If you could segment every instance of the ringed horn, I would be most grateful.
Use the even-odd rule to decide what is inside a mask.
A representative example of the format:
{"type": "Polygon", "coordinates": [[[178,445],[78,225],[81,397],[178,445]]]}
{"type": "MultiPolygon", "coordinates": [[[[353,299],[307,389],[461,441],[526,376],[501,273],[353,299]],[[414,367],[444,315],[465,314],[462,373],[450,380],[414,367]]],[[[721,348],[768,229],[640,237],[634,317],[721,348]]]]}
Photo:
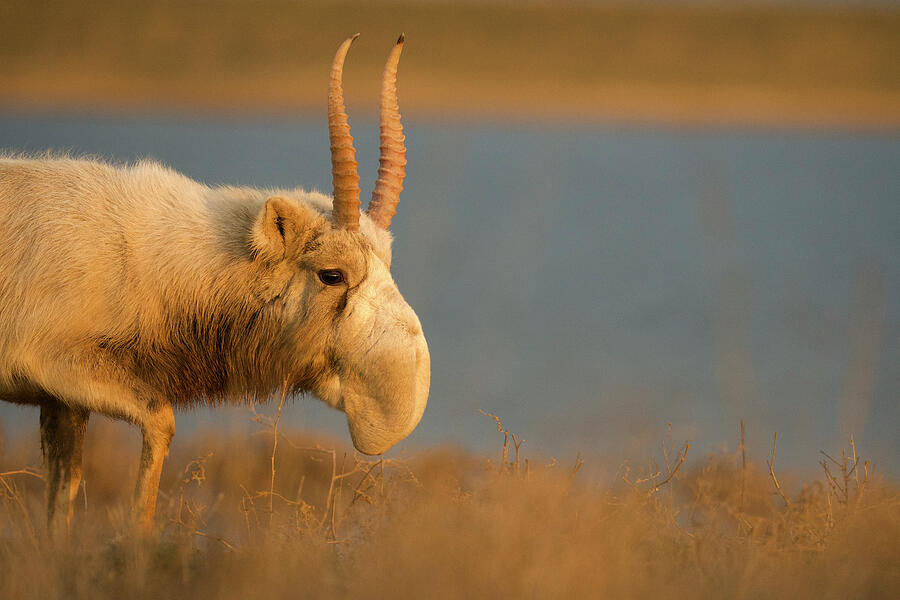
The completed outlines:
{"type": "MultiPolygon", "coordinates": [[[[397,67],[405,38],[402,33],[390,53],[383,73],[379,115],[380,123],[380,154],[378,176],[367,213],[380,228],[388,229],[396,210],[405,177],[406,151],[396,92],[397,67]]],[[[358,168],[348,119],[343,99],[342,82],[342,69],[349,46],[360,36],[356,34],[343,42],[336,53],[332,66],[330,78],[328,111],[334,193],[333,218],[336,226],[355,232],[359,228],[360,194],[358,168]]]]}

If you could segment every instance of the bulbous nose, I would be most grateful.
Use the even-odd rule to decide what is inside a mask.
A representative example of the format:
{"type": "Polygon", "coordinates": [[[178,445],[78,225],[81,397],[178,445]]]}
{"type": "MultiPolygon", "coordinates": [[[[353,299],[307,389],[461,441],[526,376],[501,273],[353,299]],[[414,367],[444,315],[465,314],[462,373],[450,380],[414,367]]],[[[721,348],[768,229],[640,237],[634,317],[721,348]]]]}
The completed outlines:
{"type": "Polygon", "coordinates": [[[382,376],[375,375],[374,385],[363,386],[364,390],[356,386],[345,386],[344,391],[344,407],[352,440],[355,448],[363,454],[373,455],[382,454],[407,437],[419,423],[426,408],[430,386],[430,354],[422,331],[415,337],[414,352],[407,355],[405,369],[397,364],[395,353],[387,352],[381,359],[393,362],[392,367],[382,371],[382,376]]]}

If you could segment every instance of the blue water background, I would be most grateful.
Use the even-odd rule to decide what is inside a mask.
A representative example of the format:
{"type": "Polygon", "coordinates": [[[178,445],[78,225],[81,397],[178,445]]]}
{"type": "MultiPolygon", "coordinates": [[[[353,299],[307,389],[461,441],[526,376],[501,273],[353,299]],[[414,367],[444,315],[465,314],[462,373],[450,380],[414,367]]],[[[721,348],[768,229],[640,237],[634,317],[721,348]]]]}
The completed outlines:
{"type": "MultiPolygon", "coordinates": [[[[900,134],[878,132],[595,126],[407,119],[409,175],[395,222],[394,274],[398,285],[423,322],[432,353],[432,394],[424,420],[405,446],[409,450],[448,442],[483,453],[499,448],[495,425],[477,409],[497,413],[533,455],[571,460],[578,451],[600,465],[643,460],[655,454],[670,422],[675,440],[691,439],[693,456],[737,446],[739,418],[746,420],[750,452],[759,461],[768,455],[772,432],[779,431],[779,461],[787,467],[814,468],[818,450],[839,448],[850,432],[883,474],[900,474],[900,134]]],[[[267,119],[141,115],[15,114],[0,115],[0,149],[35,152],[49,149],[125,161],[151,156],[202,182],[331,189],[325,118],[267,119]]],[[[285,413],[285,424],[347,436],[343,417],[312,399],[300,399],[285,413]]],[[[364,200],[370,194],[377,163],[377,128],[372,120],[355,119],[352,124],[359,152],[364,200]]],[[[244,409],[202,410],[177,416],[180,432],[200,427],[252,428],[244,409]]],[[[37,428],[37,410],[0,404],[0,423],[7,434],[37,428]]]]}

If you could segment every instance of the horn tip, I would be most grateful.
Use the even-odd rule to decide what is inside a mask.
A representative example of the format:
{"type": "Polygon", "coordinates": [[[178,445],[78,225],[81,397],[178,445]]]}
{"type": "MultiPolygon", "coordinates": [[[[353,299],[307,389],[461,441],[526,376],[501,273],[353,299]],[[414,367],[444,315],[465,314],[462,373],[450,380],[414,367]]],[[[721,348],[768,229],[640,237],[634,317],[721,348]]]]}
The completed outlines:
{"type": "Polygon", "coordinates": [[[405,39],[405,33],[401,33],[396,43],[398,45],[400,45],[404,43],[405,39]]]}
{"type": "Polygon", "coordinates": [[[352,42],[356,40],[356,39],[360,37],[360,33],[356,33],[350,37],[350,41],[352,42]]]}

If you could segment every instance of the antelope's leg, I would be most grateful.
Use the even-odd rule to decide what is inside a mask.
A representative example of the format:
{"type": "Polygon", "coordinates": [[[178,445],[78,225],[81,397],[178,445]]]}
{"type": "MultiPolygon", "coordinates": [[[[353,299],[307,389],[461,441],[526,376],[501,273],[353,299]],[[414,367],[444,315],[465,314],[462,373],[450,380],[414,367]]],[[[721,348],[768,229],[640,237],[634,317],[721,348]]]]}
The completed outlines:
{"type": "Polygon", "coordinates": [[[133,513],[135,523],[144,534],[148,534],[152,531],[160,477],[164,460],[168,453],[169,446],[174,433],[174,416],[171,404],[162,403],[147,414],[140,424],[143,437],[143,446],[134,498],[133,513]]]}
{"type": "Polygon", "coordinates": [[[47,526],[51,536],[61,529],[64,519],[66,532],[68,532],[81,479],[82,469],[82,452],[84,437],[90,412],[84,409],[70,407],[51,397],[41,403],[40,424],[42,452],[46,479],[47,511],[47,526]]]}

